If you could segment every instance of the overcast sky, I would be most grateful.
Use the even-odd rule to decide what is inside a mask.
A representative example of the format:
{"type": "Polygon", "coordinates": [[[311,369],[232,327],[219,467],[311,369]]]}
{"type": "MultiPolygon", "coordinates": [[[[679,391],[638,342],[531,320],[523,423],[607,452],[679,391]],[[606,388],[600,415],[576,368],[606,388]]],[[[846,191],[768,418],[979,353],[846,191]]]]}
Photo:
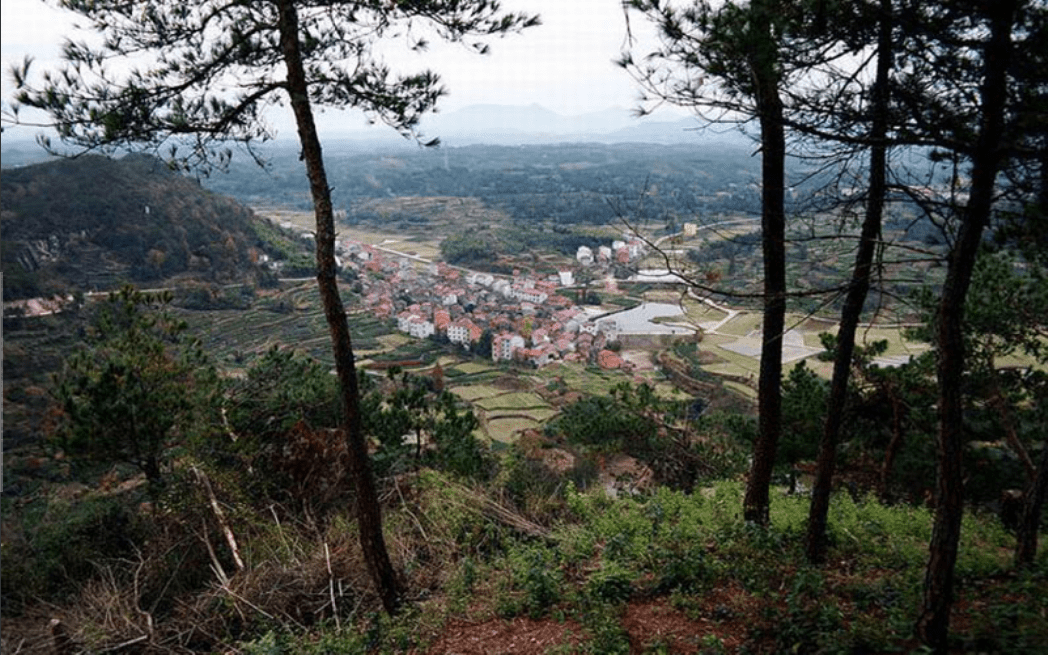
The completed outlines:
{"type": "MultiPolygon", "coordinates": [[[[612,64],[624,45],[626,26],[619,0],[503,0],[503,8],[540,14],[544,23],[521,34],[492,41],[492,53],[486,56],[476,55],[459,46],[433,45],[424,58],[406,59],[404,69],[410,71],[428,67],[440,74],[450,93],[439,106],[443,113],[474,104],[541,105],[559,113],[571,115],[617,107],[632,109],[636,104],[637,88],[626,72],[612,64]]],[[[11,93],[8,69],[28,54],[35,58],[37,70],[55,66],[63,37],[71,32],[74,18],[44,4],[41,0],[2,0],[2,22],[3,93],[6,106],[11,93]]],[[[633,33],[644,33],[647,26],[634,19],[633,33]]]]}

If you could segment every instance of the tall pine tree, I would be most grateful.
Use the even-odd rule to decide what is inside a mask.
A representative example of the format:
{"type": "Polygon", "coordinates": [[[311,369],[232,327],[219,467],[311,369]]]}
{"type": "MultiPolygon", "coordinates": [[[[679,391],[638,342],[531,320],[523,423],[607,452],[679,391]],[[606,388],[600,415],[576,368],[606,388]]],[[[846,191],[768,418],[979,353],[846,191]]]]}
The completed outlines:
{"type": "Polygon", "coordinates": [[[413,49],[425,49],[427,32],[486,53],[485,37],[496,37],[538,24],[538,17],[503,12],[498,0],[272,0],[179,2],[175,0],[61,0],[60,5],[82,16],[102,38],[100,43],[66,43],[63,53],[65,68],[46,74],[38,86],[29,79],[29,62],[14,71],[18,104],[48,111],[60,138],[85,150],[111,152],[127,147],[153,150],[184,167],[223,165],[232,154],[218,144],[231,141],[247,147],[272,136],[263,114],[271,105],[291,104],[316,217],[317,281],[332,342],[343,407],[362,549],[372,578],[387,612],[396,611],[400,593],[383,538],[380,507],[362,430],[360,400],[351,337],[336,278],[335,233],[332,203],[314,111],[319,107],[358,108],[411,137],[421,117],[445,93],[437,75],[431,71],[395,76],[375,50],[381,41],[400,37],[413,49]]]}

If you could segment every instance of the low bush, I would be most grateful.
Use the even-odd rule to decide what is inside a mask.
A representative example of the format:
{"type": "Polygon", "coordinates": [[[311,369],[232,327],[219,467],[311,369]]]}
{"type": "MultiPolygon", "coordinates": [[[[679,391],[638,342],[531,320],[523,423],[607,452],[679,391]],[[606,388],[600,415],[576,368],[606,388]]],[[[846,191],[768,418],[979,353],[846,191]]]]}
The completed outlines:
{"type": "Polygon", "coordinates": [[[132,555],[144,539],[146,532],[145,524],[127,498],[91,495],[72,501],[53,498],[45,500],[38,516],[24,516],[20,526],[5,522],[2,587],[5,613],[20,611],[30,600],[42,598],[57,602],[70,598],[90,579],[98,574],[105,562],[132,555]]]}

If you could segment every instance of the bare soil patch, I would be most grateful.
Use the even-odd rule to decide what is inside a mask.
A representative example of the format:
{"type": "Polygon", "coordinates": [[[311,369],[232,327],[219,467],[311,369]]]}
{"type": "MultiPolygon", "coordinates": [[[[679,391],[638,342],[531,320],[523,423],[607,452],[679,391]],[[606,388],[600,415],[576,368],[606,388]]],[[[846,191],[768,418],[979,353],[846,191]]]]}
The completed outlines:
{"type": "Polygon", "coordinates": [[[581,643],[582,627],[574,621],[534,620],[523,616],[511,620],[495,619],[484,622],[454,621],[447,625],[443,633],[429,648],[426,655],[544,655],[558,650],[569,651],[581,643]]]}
{"type": "Polygon", "coordinates": [[[625,350],[620,353],[621,358],[634,366],[634,371],[639,372],[650,371],[655,369],[652,354],[649,350],[625,350]]]}

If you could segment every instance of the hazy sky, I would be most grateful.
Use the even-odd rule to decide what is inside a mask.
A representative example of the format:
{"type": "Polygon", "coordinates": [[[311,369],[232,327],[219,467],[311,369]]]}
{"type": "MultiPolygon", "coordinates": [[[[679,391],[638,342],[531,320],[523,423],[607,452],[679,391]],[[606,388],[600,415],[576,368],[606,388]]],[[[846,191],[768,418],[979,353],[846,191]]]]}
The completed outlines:
{"type": "MultiPolygon", "coordinates": [[[[462,47],[434,44],[423,58],[407,56],[398,70],[411,71],[429,67],[440,74],[451,93],[440,104],[441,111],[448,112],[468,105],[484,103],[518,105],[539,104],[563,114],[577,114],[615,107],[634,108],[638,90],[628,75],[612,63],[624,45],[626,26],[619,0],[503,0],[503,8],[540,14],[544,23],[521,34],[492,41],[492,53],[486,56],[475,55],[462,47]]],[[[2,53],[4,72],[3,93],[6,106],[12,92],[7,70],[27,54],[34,55],[39,70],[55,64],[63,36],[69,33],[74,19],[38,0],[2,0],[2,53]]],[[[635,35],[648,31],[635,19],[632,27],[635,35]]]]}

